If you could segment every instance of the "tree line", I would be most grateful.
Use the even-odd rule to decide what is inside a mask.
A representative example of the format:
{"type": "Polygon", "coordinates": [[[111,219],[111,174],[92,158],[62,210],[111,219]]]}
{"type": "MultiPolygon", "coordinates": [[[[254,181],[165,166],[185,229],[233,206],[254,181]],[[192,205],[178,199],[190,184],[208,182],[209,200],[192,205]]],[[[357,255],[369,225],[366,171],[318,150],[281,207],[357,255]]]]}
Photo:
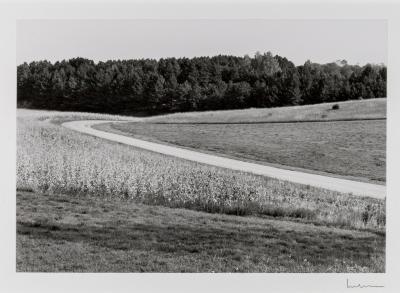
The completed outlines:
{"type": "Polygon", "coordinates": [[[257,52],[253,57],[247,55],[243,57],[221,55],[212,57],[178,58],[127,60],[112,60],[98,63],[84,58],[76,58],[53,63],[46,61],[40,61],[20,64],[17,68],[17,107],[69,111],[81,111],[116,114],[153,114],[190,111],[233,109],[256,107],[273,107],[310,104],[357,99],[367,99],[381,97],[386,97],[386,66],[368,64],[364,66],[350,65],[345,61],[319,64],[308,61],[303,65],[297,66],[287,59],[269,52],[262,54],[257,52]]]}

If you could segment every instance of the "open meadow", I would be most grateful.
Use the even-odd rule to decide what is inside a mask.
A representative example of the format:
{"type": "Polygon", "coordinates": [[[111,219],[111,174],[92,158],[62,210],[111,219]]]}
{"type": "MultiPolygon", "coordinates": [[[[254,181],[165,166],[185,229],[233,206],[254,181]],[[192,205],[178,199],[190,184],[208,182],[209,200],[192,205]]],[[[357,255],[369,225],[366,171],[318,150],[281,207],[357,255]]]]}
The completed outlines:
{"type": "Polygon", "coordinates": [[[332,104],[328,104],[268,109],[258,109],[197,113],[185,113],[145,119],[145,123],[119,123],[99,125],[95,128],[151,141],[171,144],[206,152],[272,166],[337,177],[344,177],[354,180],[384,184],[386,180],[386,114],[386,99],[376,99],[372,101],[355,101],[339,103],[340,109],[332,110],[332,104]],[[323,112],[333,113],[326,116],[325,121],[309,122],[321,116],[323,112]],[[245,122],[249,119],[253,119],[251,123],[245,122]],[[370,120],[373,116],[378,120],[370,120]],[[252,123],[258,121],[267,123],[252,123]],[[289,122],[295,120],[299,122],[289,122]]]}
{"type": "Polygon", "coordinates": [[[61,127],[60,122],[78,119],[99,119],[118,120],[124,117],[78,113],[18,110],[17,149],[17,271],[121,271],[138,272],[142,271],[247,272],[385,272],[385,200],[365,198],[209,166],[174,158],[80,134],[61,127]]]}
{"type": "Polygon", "coordinates": [[[283,107],[269,108],[255,108],[236,110],[210,111],[178,113],[149,117],[146,121],[154,123],[261,123],[265,122],[310,121],[352,120],[378,119],[382,119],[386,118],[386,98],[375,98],[377,99],[359,100],[353,100],[342,102],[336,102],[308,105],[283,107]],[[337,111],[332,109],[333,105],[340,105],[337,111]]]}

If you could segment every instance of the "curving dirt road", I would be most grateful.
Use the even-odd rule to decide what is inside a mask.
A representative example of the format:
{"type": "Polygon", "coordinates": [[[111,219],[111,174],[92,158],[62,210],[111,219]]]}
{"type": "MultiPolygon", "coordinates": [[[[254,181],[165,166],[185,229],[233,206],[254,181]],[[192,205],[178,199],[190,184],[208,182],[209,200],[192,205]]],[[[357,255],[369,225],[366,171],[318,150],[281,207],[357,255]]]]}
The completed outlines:
{"type": "Polygon", "coordinates": [[[126,136],[116,134],[93,129],[91,126],[96,124],[114,122],[125,123],[122,121],[88,120],[83,121],[76,121],[66,122],[61,125],[66,128],[105,139],[133,146],[163,154],[181,158],[188,160],[229,169],[242,171],[297,183],[323,188],[340,192],[349,193],[360,196],[366,196],[383,199],[386,195],[386,186],[331,177],[283,169],[221,157],[176,147],[145,141],[126,136]]]}

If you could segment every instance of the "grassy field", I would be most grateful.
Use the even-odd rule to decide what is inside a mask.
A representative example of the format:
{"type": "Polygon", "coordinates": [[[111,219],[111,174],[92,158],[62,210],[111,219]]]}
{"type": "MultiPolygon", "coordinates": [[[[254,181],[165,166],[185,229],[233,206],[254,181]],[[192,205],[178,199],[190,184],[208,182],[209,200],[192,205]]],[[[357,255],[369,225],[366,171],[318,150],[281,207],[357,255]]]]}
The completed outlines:
{"type": "Polygon", "coordinates": [[[294,121],[336,120],[357,119],[379,119],[386,118],[386,98],[375,99],[318,104],[314,105],[296,106],[273,108],[254,108],[242,110],[235,110],[213,111],[200,112],[178,113],[147,118],[147,122],[158,123],[248,123],[294,121]],[[340,105],[338,110],[332,110],[332,106],[336,104],[340,105]]]}
{"type": "Polygon", "coordinates": [[[266,271],[319,272],[324,271],[384,272],[385,217],[385,201],[353,196],[199,164],[164,156],[73,132],[58,125],[62,121],[77,119],[110,119],[110,116],[89,114],[18,111],[17,150],[17,270],[22,271],[194,271],[266,271]],[[295,233],[304,229],[307,233],[295,233]],[[156,259],[164,260],[157,264],[156,259]]]}
{"type": "Polygon", "coordinates": [[[378,183],[383,183],[386,179],[386,120],[372,120],[370,121],[350,121],[260,124],[173,124],[127,123],[104,125],[99,125],[94,128],[118,133],[156,142],[161,142],[176,145],[229,157],[291,169],[310,171],[321,174],[332,175],[339,175],[350,179],[378,183]]]}
{"type": "Polygon", "coordinates": [[[312,272],[383,272],[385,264],[384,254],[385,240],[384,234],[318,226],[283,220],[212,214],[187,210],[145,205],[116,199],[106,200],[96,197],[79,197],[67,195],[44,195],[35,193],[17,192],[17,271],[61,272],[65,271],[86,272],[312,272]]]}

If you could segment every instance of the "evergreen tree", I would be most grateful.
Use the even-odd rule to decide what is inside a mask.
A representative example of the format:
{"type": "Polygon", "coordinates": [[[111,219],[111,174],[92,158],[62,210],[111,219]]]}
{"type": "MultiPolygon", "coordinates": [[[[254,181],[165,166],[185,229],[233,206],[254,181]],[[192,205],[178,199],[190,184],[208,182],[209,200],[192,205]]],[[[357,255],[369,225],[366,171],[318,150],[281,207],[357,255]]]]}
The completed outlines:
{"type": "Polygon", "coordinates": [[[165,58],[158,60],[150,59],[109,61],[96,63],[84,58],[75,58],[54,63],[42,61],[21,64],[17,68],[17,106],[22,107],[56,110],[81,111],[122,114],[133,114],[137,113],[148,114],[182,111],[211,110],[256,107],[273,107],[289,105],[310,104],[363,98],[386,97],[387,68],[383,65],[368,64],[364,66],[350,65],[344,60],[323,64],[318,64],[307,61],[304,65],[296,66],[287,59],[278,55],[274,56],[269,52],[262,54],[258,52],[252,57],[247,55],[243,57],[220,55],[211,57],[185,58],[165,58]]]}

